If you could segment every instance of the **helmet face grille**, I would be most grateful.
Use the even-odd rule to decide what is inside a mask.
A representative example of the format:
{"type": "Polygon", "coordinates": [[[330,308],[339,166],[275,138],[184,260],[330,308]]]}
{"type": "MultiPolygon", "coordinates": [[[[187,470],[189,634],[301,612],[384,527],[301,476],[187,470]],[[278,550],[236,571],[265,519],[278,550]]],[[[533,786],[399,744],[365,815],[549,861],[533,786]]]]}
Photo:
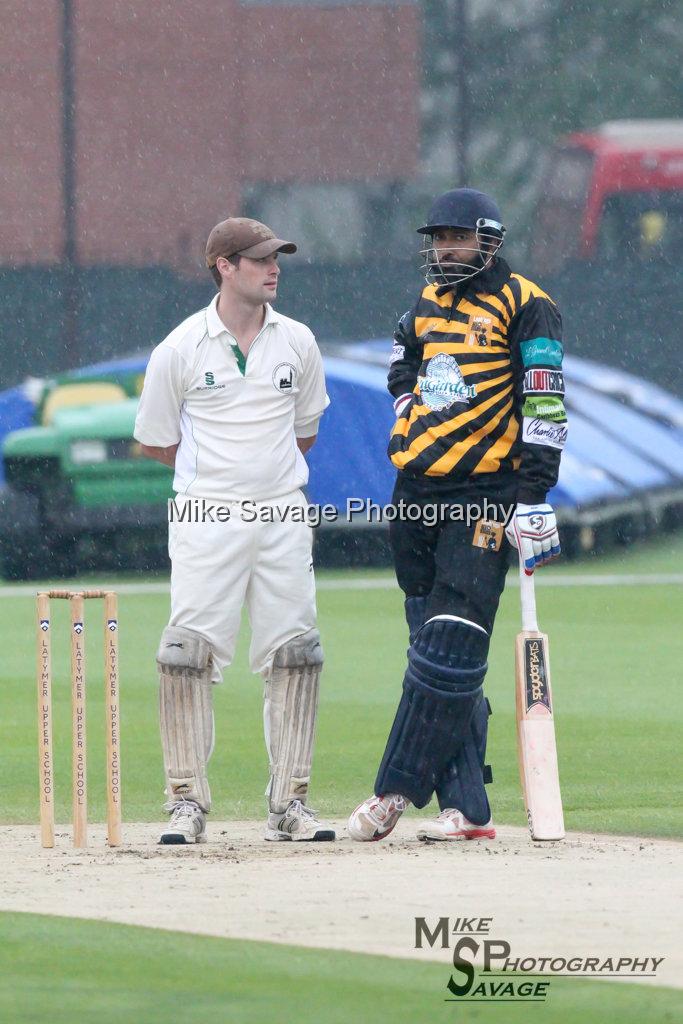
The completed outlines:
{"type": "Polygon", "coordinates": [[[434,246],[433,237],[431,246],[418,250],[423,258],[421,269],[428,284],[453,287],[475,276],[490,267],[504,240],[505,228],[499,223],[493,224],[480,219],[476,227],[476,246],[457,245],[458,252],[467,256],[467,262],[443,260],[442,254],[447,254],[449,249],[448,245],[434,246]]]}

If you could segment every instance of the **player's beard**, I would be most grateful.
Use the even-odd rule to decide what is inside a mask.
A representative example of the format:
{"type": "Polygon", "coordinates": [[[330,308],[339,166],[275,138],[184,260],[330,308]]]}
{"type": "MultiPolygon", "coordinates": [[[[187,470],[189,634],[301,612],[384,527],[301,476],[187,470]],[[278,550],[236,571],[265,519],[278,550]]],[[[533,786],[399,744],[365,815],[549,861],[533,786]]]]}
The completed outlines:
{"type": "Polygon", "coordinates": [[[485,269],[487,265],[487,257],[479,251],[473,252],[471,258],[466,261],[462,260],[457,262],[441,262],[435,257],[433,264],[434,272],[440,287],[444,286],[455,287],[465,281],[470,281],[485,269]],[[472,273],[454,280],[454,275],[462,275],[465,270],[471,270],[472,273]]]}

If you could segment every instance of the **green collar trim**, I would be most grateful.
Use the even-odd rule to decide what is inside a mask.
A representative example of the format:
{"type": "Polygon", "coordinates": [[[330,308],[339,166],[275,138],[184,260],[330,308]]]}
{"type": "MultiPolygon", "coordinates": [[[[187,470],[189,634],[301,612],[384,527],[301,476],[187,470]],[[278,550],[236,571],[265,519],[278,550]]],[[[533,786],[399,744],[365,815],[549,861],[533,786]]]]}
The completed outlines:
{"type": "Polygon", "coordinates": [[[237,344],[231,344],[232,350],[236,358],[238,368],[243,377],[244,375],[245,377],[247,358],[242,352],[237,344]]]}

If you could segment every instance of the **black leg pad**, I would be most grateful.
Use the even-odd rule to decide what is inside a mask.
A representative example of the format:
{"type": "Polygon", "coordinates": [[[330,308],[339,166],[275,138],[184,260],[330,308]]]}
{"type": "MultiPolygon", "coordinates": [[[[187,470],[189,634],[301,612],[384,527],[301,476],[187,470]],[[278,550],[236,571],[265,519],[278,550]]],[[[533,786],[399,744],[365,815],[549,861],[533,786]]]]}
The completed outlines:
{"type": "Polygon", "coordinates": [[[375,784],[376,794],[395,793],[403,795],[419,808],[429,803],[437,783],[469,733],[472,715],[482,696],[482,685],[485,674],[489,637],[482,629],[462,620],[446,616],[433,619],[420,628],[408,655],[408,667],[404,679],[402,695],[375,784]]]}
{"type": "Polygon", "coordinates": [[[490,806],[484,785],[492,781],[492,774],[490,766],[485,764],[488,724],[488,719],[491,712],[488,700],[482,697],[475,707],[471,720],[469,734],[461,745],[456,755],[446,768],[436,787],[436,793],[441,810],[455,808],[461,811],[467,819],[475,824],[482,825],[488,822],[491,816],[490,806]]]}

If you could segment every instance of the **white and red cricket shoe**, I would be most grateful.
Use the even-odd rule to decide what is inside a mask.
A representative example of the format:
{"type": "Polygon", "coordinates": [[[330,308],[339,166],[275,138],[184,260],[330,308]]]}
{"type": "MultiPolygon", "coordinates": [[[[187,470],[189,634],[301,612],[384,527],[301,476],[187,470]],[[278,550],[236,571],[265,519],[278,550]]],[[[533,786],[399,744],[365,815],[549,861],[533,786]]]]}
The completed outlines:
{"type": "Polygon", "coordinates": [[[381,840],[390,834],[396,825],[401,815],[407,808],[408,802],[405,798],[397,794],[386,794],[382,796],[373,795],[360,804],[352,813],[348,821],[347,828],[349,835],[353,840],[361,842],[368,842],[381,840]]]}
{"type": "Polygon", "coordinates": [[[422,841],[464,840],[483,839],[494,839],[496,835],[495,829],[492,824],[492,819],[482,825],[472,824],[458,809],[450,808],[442,811],[434,821],[425,822],[420,825],[417,831],[417,838],[422,841]]]}

